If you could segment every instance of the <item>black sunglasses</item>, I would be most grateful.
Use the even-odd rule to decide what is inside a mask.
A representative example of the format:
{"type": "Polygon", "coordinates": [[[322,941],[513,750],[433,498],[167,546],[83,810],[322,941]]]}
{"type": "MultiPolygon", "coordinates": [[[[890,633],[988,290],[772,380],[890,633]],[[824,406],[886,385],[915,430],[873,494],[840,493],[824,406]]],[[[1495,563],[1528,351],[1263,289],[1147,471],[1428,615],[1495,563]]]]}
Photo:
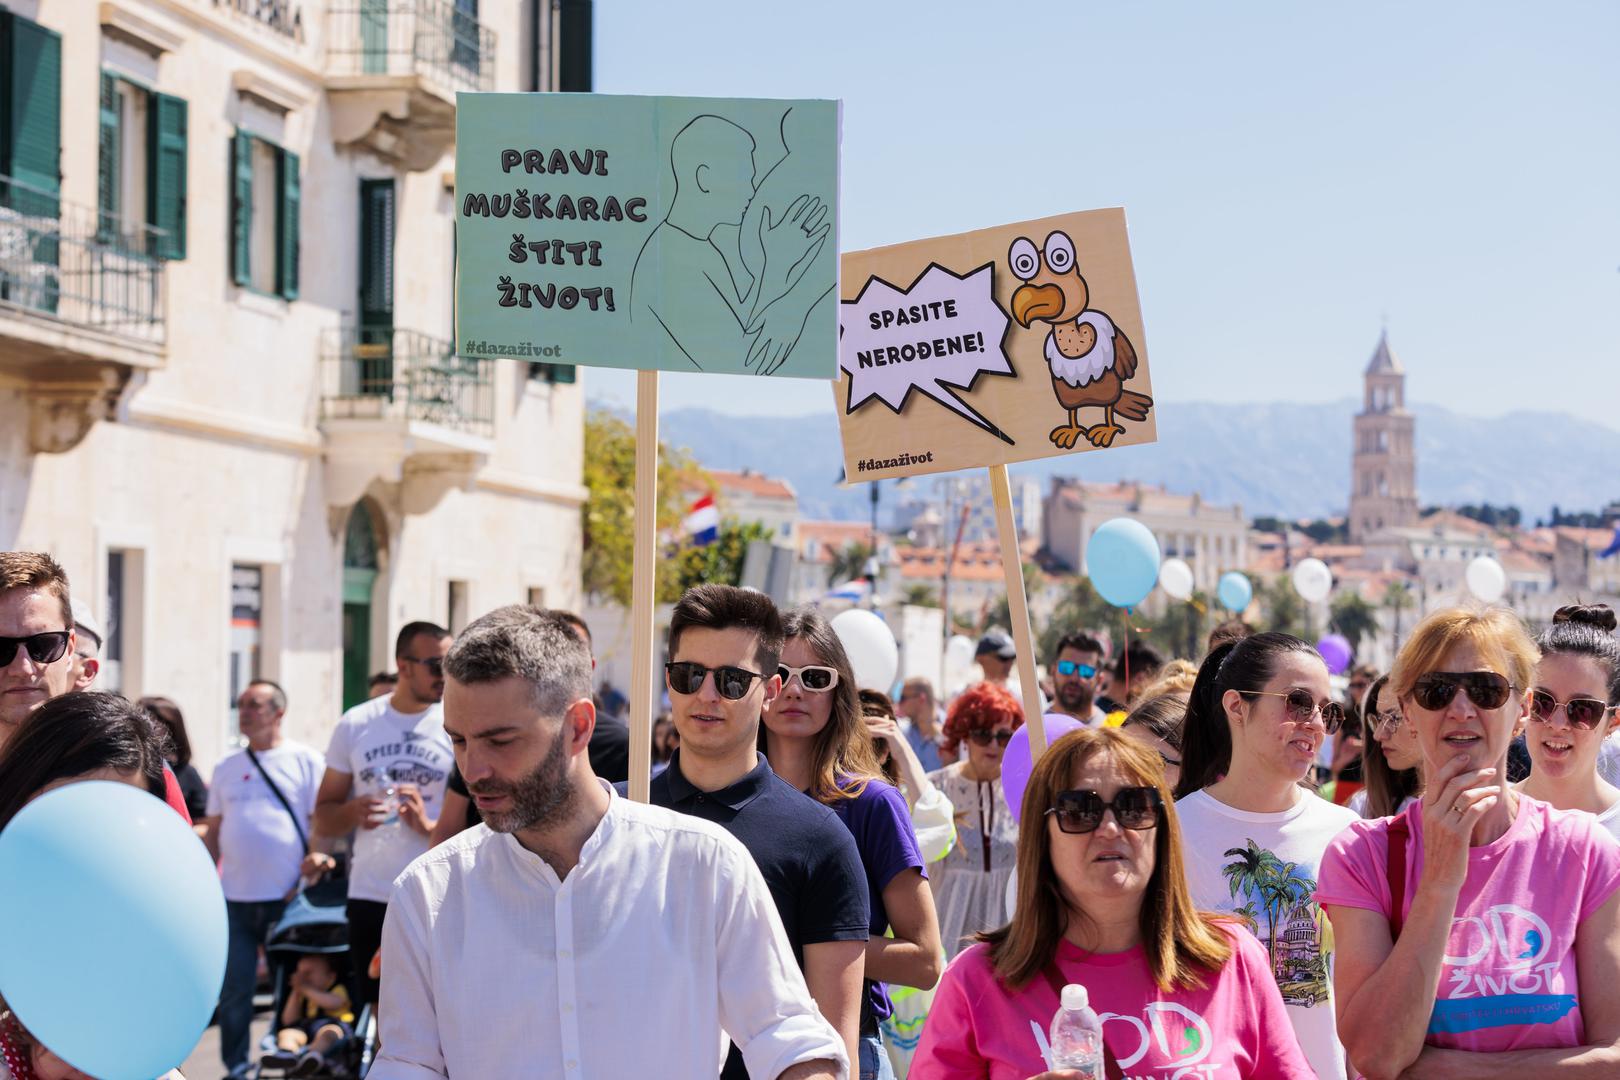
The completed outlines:
{"type": "Polygon", "coordinates": [[[60,659],[67,650],[69,631],[44,632],[25,637],[0,637],[0,669],[13,663],[19,648],[25,648],[28,655],[34,663],[43,665],[53,663],[60,659]]]}
{"type": "Polygon", "coordinates": [[[1500,708],[1505,704],[1513,687],[1507,678],[1494,672],[1431,672],[1418,677],[1413,684],[1411,694],[1418,705],[1428,711],[1437,712],[1448,708],[1460,688],[1477,708],[1488,711],[1500,708]]]}
{"type": "Polygon", "coordinates": [[[1008,745],[1014,733],[1007,730],[977,729],[970,729],[967,734],[970,740],[977,745],[988,746],[993,740],[1004,747],[1008,745]]]}
{"type": "Polygon", "coordinates": [[[1119,789],[1112,801],[1104,802],[1098,792],[1091,790],[1075,790],[1059,792],[1047,814],[1055,815],[1060,831],[1071,834],[1085,834],[1096,830],[1102,823],[1105,812],[1112,810],[1120,826],[1125,829],[1140,831],[1155,827],[1161,823],[1164,803],[1157,787],[1138,786],[1119,789]]]}
{"type": "Polygon", "coordinates": [[[443,677],[443,659],[438,657],[426,658],[418,658],[410,656],[402,656],[398,659],[422,665],[435,677],[443,677]]]}
{"type": "Polygon", "coordinates": [[[1578,697],[1561,703],[1548,691],[1538,688],[1530,690],[1528,696],[1531,707],[1531,718],[1540,722],[1550,722],[1560,706],[1564,708],[1571,726],[1584,729],[1594,728],[1602,721],[1609,708],[1606,702],[1594,698],[1578,697]]]}
{"type": "Polygon", "coordinates": [[[666,669],[670,689],[684,695],[693,695],[700,691],[709,672],[714,672],[716,690],[723,699],[737,700],[747,695],[755,679],[764,679],[763,675],[739,667],[727,665],[714,668],[709,668],[695,662],[667,662],[666,669]]]}
{"type": "Polygon", "coordinates": [[[1285,710],[1289,719],[1296,724],[1303,725],[1308,724],[1319,709],[1327,735],[1335,734],[1344,723],[1344,711],[1338,703],[1330,700],[1319,705],[1309,691],[1302,688],[1295,688],[1285,692],[1243,691],[1244,694],[1281,697],[1285,702],[1285,710]]]}

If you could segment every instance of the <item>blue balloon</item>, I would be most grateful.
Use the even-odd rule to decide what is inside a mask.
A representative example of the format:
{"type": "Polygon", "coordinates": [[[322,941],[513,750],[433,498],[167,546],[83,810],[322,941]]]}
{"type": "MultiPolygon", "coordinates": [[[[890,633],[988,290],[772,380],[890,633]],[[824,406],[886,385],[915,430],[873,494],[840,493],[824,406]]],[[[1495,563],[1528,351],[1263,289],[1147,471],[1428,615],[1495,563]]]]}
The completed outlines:
{"type": "Polygon", "coordinates": [[[1104,522],[1093,534],[1085,552],[1086,572],[1100,596],[1114,607],[1133,608],[1147,597],[1157,583],[1160,564],[1160,549],[1154,534],[1137,520],[1121,517],[1104,522]]]}
{"type": "Polygon", "coordinates": [[[1242,572],[1232,571],[1223,574],[1218,583],[1217,596],[1223,606],[1236,613],[1240,613],[1247,609],[1253,597],[1252,584],[1242,572]]]}
{"type": "Polygon", "coordinates": [[[227,931],[225,901],[215,866],[195,834],[166,803],[142,789],[120,783],[87,780],[51,791],[21,809],[0,836],[0,925],[7,929],[0,955],[0,991],[21,1021],[45,1046],[77,1068],[103,1080],[149,1080],[181,1064],[199,1040],[218,999],[226,962],[227,931]]]}

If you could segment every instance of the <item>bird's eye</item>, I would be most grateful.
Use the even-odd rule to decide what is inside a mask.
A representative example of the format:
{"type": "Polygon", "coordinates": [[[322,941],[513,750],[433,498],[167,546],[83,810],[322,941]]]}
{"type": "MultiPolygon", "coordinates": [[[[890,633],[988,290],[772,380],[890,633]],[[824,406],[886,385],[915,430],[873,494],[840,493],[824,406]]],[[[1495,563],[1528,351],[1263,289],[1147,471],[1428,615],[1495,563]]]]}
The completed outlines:
{"type": "Polygon", "coordinates": [[[1058,231],[1049,235],[1044,245],[1044,254],[1047,265],[1055,273],[1065,273],[1073,269],[1075,262],[1075,254],[1072,240],[1064,232],[1058,231]]]}
{"type": "Polygon", "coordinates": [[[1039,268],[1039,254],[1030,239],[1019,237],[1010,247],[1008,258],[1009,267],[1020,280],[1027,281],[1034,277],[1039,268]]]}

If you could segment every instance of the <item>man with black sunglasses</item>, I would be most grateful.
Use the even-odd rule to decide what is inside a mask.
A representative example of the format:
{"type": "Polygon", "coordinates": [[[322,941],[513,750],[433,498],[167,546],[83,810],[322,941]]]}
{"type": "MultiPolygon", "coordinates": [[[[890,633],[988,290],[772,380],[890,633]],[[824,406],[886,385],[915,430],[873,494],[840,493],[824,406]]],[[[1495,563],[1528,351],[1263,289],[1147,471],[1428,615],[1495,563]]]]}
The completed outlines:
{"type": "MultiPolygon", "coordinates": [[[[718,823],[744,844],[762,872],[817,1008],[843,1038],[851,1061],[857,1061],[866,944],[870,925],[866,876],[855,841],[834,812],[780,779],[756,747],[765,706],[783,689],[779,666],[784,637],[781,617],[772,600],[763,593],[722,585],[702,585],[689,590],[675,607],[670,628],[666,683],[681,746],[650,786],[650,803],[718,823]]],[[[818,679],[822,671],[808,669],[794,675],[809,693],[832,691],[837,680],[818,679]]],[[[734,1045],[721,1077],[742,1080],[748,1076],[740,1053],[734,1045]]]]}
{"type": "Polygon", "coordinates": [[[444,690],[443,659],[451,647],[451,634],[436,624],[418,621],[409,623],[398,634],[395,651],[399,680],[391,694],[367,700],[345,712],[332,734],[315,809],[315,829],[324,836],[339,837],[355,831],[349,878],[348,919],[356,1005],[377,1002],[378,985],[368,974],[371,958],[378,951],[393,880],[416,858],[428,851],[454,756],[443,726],[441,702],[444,690]]]}
{"type": "Polygon", "coordinates": [[[45,553],[0,551],[0,750],[23,719],[43,703],[74,690],[73,624],[66,572],[45,553]]]}
{"type": "Polygon", "coordinates": [[[1051,670],[1056,700],[1051,706],[1052,711],[1072,717],[1088,727],[1098,727],[1104,722],[1105,714],[1095,701],[1104,650],[1102,643],[1087,633],[1069,633],[1060,640],[1054,654],[1051,670]]]}

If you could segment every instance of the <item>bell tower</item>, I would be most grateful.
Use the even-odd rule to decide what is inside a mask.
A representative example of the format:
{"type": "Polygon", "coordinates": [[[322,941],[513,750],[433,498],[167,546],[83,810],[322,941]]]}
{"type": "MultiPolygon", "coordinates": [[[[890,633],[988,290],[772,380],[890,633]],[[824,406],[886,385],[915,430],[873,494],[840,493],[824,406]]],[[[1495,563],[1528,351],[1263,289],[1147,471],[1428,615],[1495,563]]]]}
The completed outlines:
{"type": "Polygon", "coordinates": [[[1364,402],[1362,411],[1353,418],[1352,488],[1350,493],[1348,526],[1351,543],[1360,543],[1384,528],[1417,525],[1418,509],[1415,481],[1414,417],[1406,410],[1404,400],[1404,368],[1389,346],[1384,332],[1364,373],[1364,402]]]}

